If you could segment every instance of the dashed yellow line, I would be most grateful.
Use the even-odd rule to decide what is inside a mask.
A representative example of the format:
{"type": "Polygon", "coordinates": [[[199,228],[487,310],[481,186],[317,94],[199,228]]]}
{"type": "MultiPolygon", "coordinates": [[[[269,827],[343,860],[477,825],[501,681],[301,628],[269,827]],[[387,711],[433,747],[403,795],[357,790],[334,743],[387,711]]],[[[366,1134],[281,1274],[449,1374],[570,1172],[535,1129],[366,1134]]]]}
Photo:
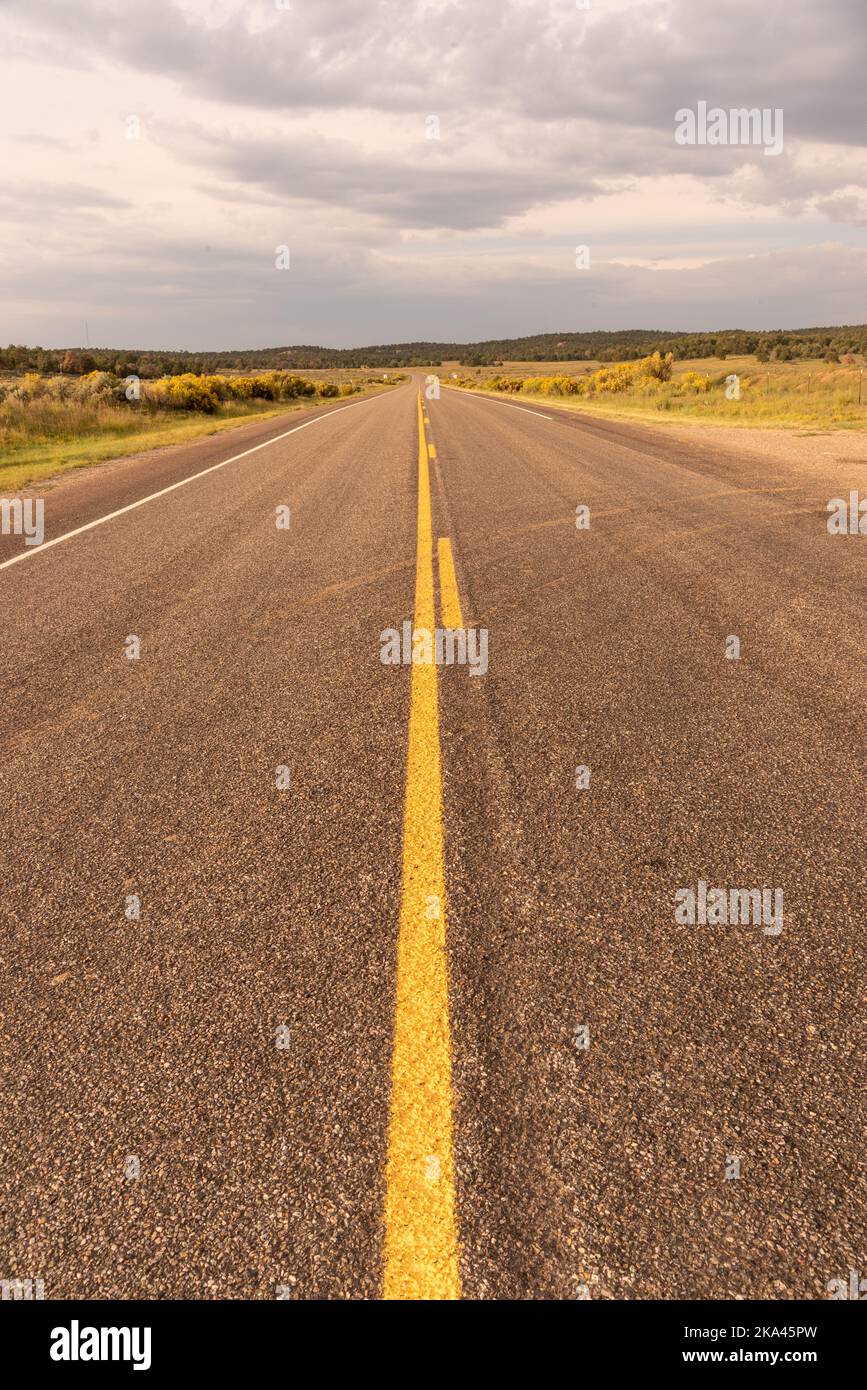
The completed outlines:
{"type": "Polygon", "coordinates": [[[464,624],[450,540],[446,538],[438,538],[438,560],[441,608],[443,627],[451,629],[464,629],[464,624]]]}
{"type": "MultiPolygon", "coordinates": [[[[447,924],[437,677],[436,664],[413,664],[407,762],[390,1126],[386,1181],[384,1298],[391,1300],[449,1300],[461,1298],[452,1145],[452,1091],[446,941],[447,924]]],[[[418,398],[419,460],[415,627],[435,631],[435,611],[429,465],[420,392],[418,398]]]]}

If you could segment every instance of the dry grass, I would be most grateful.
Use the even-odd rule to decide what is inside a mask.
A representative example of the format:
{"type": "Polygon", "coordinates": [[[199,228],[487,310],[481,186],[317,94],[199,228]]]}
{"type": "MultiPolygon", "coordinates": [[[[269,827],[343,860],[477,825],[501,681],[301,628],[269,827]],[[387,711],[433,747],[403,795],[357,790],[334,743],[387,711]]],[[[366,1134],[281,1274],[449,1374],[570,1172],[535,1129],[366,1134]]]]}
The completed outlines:
{"type": "MultiPolygon", "coordinates": [[[[173,444],[182,443],[230,428],[252,418],[266,419],[295,412],[322,403],[318,396],[282,402],[258,401],[225,401],[217,412],[209,415],[84,401],[58,401],[41,398],[25,402],[7,399],[0,404],[0,494],[8,495],[35,482],[41,482],[69,470],[173,444]]],[[[367,373],[310,373],[311,379],[364,381],[367,373]]],[[[357,400],[388,387],[370,385],[350,399],[357,400]]]]}
{"type": "MultiPolygon", "coordinates": [[[[829,429],[867,429],[867,385],[860,366],[831,364],[823,361],[759,363],[753,356],[675,362],[671,383],[644,383],[625,391],[579,396],[549,395],[538,391],[522,392],[512,399],[542,400],[547,407],[583,411],[596,415],[655,420],[673,419],[739,426],[753,425],[829,429]],[[709,380],[708,389],[682,391],[678,380],[692,371],[709,380]],[[726,396],[726,377],[735,374],[740,380],[740,400],[726,396]]],[[[453,371],[474,389],[485,390],[490,378],[589,377],[601,364],[578,362],[570,363],[510,363],[497,368],[443,370],[443,380],[448,385],[453,371]]]]}

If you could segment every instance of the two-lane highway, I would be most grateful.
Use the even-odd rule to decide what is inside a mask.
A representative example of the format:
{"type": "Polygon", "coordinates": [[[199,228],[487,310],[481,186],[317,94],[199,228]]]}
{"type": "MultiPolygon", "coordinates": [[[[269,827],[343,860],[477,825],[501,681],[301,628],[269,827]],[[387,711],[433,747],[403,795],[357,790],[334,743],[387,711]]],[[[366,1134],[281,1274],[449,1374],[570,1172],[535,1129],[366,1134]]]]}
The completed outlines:
{"type": "Polygon", "coordinates": [[[863,539],[828,536],[824,503],[859,481],[672,441],[658,430],[523,409],[449,390],[427,401],[423,378],[294,430],[291,418],[255,451],[223,434],[148,482],[138,463],[97,470],[47,493],[47,537],[79,532],[0,571],[3,843],[0,870],[4,1125],[0,1169],[2,1277],[44,1278],[47,1297],[547,1298],[824,1297],[827,1282],[863,1265],[862,1121],[854,1095],[863,1083],[863,539]],[[783,890],[783,928],[676,920],[676,894],[699,884],[783,890]],[[383,632],[455,624],[488,634],[487,669],[383,662],[383,632]]]}

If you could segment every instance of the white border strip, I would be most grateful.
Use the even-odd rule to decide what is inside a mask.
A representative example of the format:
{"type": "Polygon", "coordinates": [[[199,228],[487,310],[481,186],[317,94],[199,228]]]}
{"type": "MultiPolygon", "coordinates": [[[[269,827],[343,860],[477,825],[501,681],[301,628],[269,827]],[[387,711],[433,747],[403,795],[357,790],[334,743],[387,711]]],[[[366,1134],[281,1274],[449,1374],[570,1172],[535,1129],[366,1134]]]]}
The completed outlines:
{"type": "Polygon", "coordinates": [[[2,570],[34,556],[77,535],[84,533],[178,489],[225,466],[273,444],[304,428],[311,426],[344,411],[383,397],[377,396],[329,411],[231,457],[174,483],[156,492],[50,540],[36,547],[28,548],[0,564],[2,570]]]}

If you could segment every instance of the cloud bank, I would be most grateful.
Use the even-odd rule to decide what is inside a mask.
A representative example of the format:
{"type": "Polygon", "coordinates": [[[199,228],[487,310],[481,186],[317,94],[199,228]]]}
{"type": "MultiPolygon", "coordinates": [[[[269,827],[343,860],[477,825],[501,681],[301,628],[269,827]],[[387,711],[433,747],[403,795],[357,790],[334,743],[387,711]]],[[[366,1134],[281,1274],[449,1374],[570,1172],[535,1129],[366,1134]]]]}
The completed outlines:
{"type": "Polygon", "coordinates": [[[316,0],[152,0],[147,6],[7,0],[0,10],[3,80],[0,277],[6,340],[64,346],[89,336],[94,344],[201,348],[313,341],[333,346],[407,339],[467,340],[530,332],[641,326],[673,329],[786,326],[867,320],[864,229],[867,224],[867,17],[859,0],[730,1],[723,7],[696,6],[693,0],[596,0],[585,10],[569,0],[316,0]],[[776,159],[751,146],[678,145],[674,112],[701,102],[724,108],[781,108],[785,118],[785,147],[776,159]],[[276,246],[291,247],[291,270],[275,269],[276,246]],[[578,244],[590,246],[590,269],[575,268],[578,244]]]}

